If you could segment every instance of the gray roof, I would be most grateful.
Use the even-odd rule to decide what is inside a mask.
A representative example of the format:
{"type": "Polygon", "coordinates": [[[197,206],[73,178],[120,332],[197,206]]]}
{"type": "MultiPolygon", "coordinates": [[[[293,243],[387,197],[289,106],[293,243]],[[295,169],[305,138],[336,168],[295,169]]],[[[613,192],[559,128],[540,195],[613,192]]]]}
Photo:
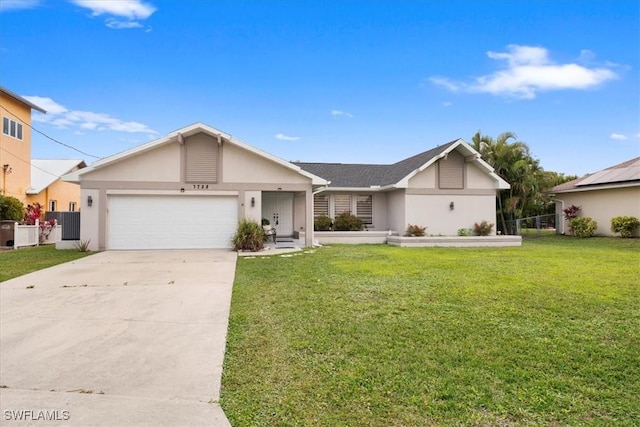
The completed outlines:
{"type": "Polygon", "coordinates": [[[371,164],[314,163],[298,162],[293,163],[311,173],[321,177],[331,182],[330,187],[349,188],[365,188],[375,186],[385,186],[395,184],[434,158],[440,155],[458,140],[456,140],[389,165],[371,164]]]}
{"type": "Polygon", "coordinates": [[[587,189],[592,187],[613,186],[636,184],[640,185],[640,157],[638,157],[607,168],[592,174],[588,174],[575,180],[558,185],[551,189],[550,192],[558,192],[577,191],[587,189]]]}
{"type": "Polygon", "coordinates": [[[36,105],[6,88],[2,86],[0,86],[0,92],[2,92],[18,101],[32,109],[33,109],[42,113],[46,113],[46,111],[40,107],[36,105]]]}

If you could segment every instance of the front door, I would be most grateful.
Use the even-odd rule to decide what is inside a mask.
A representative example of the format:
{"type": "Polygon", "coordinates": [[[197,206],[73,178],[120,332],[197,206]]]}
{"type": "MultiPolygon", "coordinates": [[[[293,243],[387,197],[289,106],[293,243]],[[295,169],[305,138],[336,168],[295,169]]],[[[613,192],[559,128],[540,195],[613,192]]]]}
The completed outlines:
{"type": "Polygon", "coordinates": [[[293,235],[293,203],[294,197],[293,193],[262,192],[262,217],[268,219],[272,227],[276,230],[277,236],[285,236],[289,237],[293,235]]]}

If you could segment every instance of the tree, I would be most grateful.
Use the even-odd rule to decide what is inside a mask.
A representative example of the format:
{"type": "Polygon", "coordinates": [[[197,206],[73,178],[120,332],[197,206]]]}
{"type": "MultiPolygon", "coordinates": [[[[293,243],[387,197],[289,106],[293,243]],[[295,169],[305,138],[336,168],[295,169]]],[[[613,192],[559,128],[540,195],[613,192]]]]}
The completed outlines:
{"type": "Polygon", "coordinates": [[[472,137],[472,145],[481,155],[486,162],[493,167],[496,173],[511,185],[510,189],[500,191],[497,198],[497,211],[499,227],[503,233],[512,234],[515,230],[515,219],[542,214],[547,210],[550,200],[545,192],[555,184],[554,179],[557,175],[550,175],[540,166],[539,161],[532,156],[527,144],[518,140],[515,134],[511,132],[502,133],[496,139],[478,132],[472,137]]]}
{"type": "Polygon", "coordinates": [[[24,206],[20,200],[14,197],[10,196],[6,196],[0,195],[0,220],[22,221],[24,213],[24,206]]]}

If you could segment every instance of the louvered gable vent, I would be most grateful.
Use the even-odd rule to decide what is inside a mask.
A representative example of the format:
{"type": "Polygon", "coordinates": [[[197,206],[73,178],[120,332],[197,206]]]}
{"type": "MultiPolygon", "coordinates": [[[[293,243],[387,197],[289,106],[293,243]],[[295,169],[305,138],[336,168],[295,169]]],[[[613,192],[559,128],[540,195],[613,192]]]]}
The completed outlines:
{"type": "Polygon", "coordinates": [[[186,149],[186,182],[202,182],[217,183],[217,171],[219,148],[217,141],[205,135],[199,135],[189,138],[185,141],[186,149]]]}
{"type": "Polygon", "coordinates": [[[442,189],[464,189],[464,158],[460,153],[453,151],[448,154],[446,159],[444,158],[440,159],[438,163],[439,177],[439,187],[442,189]]]}

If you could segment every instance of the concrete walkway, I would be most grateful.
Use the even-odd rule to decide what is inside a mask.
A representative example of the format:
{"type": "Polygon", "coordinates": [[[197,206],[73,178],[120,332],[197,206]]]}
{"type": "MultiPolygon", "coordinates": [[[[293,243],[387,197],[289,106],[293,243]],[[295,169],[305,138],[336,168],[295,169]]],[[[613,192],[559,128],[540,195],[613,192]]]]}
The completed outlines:
{"type": "Polygon", "coordinates": [[[137,251],[105,252],[0,283],[0,425],[127,426],[230,426],[218,403],[232,287],[235,271],[236,253],[230,251],[193,250],[189,251],[137,251]]]}

